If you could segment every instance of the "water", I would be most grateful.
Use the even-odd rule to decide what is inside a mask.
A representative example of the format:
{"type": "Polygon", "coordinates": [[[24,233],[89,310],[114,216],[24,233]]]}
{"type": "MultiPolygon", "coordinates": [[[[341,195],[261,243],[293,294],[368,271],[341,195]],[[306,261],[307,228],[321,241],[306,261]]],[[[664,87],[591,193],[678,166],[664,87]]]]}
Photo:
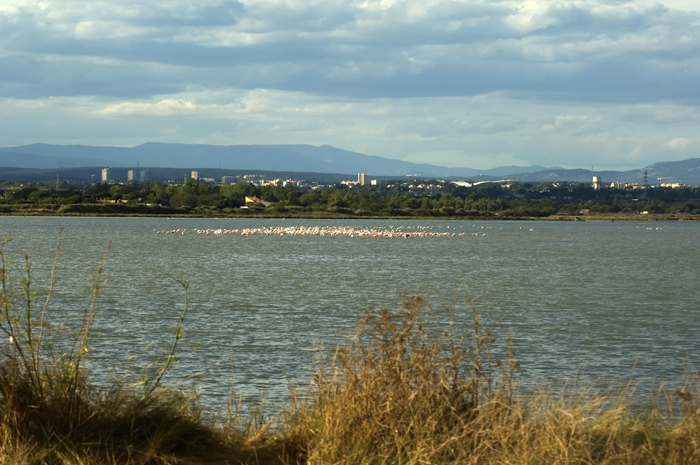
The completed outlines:
{"type": "Polygon", "coordinates": [[[603,376],[607,383],[681,381],[686,370],[700,367],[700,294],[697,290],[698,279],[700,224],[683,222],[576,222],[345,220],[1,217],[0,234],[14,237],[4,248],[18,270],[24,252],[30,255],[35,290],[46,289],[61,227],[62,235],[56,287],[51,308],[56,321],[75,322],[80,310],[89,304],[92,279],[103,252],[107,253],[103,269],[109,280],[100,298],[90,365],[101,376],[109,376],[111,366],[120,374],[132,365],[143,366],[171,345],[173,329],[186,301],[179,274],[188,281],[189,307],[176,371],[166,377],[168,382],[182,382],[189,374],[205,371],[204,395],[214,403],[226,397],[233,380],[239,393],[282,399],[288,383],[306,385],[319,346],[333,347],[352,328],[367,307],[398,306],[400,292],[428,294],[435,307],[450,306],[463,285],[475,299],[485,325],[502,338],[512,335],[525,381],[548,383],[582,375],[590,380],[603,376]],[[300,225],[425,228],[438,232],[455,232],[455,238],[374,239],[355,237],[283,236],[196,236],[193,228],[291,227],[300,225]],[[187,229],[186,234],[157,234],[153,231],[187,229]]]}

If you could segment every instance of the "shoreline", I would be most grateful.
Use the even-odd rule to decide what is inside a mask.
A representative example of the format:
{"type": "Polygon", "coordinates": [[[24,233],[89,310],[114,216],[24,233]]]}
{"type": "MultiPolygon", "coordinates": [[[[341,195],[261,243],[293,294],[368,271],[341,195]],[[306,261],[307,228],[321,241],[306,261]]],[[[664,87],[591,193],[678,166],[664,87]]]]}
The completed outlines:
{"type": "Polygon", "coordinates": [[[376,215],[369,214],[357,215],[325,211],[305,212],[235,211],[188,211],[163,207],[145,207],[153,211],[147,212],[142,207],[120,206],[122,208],[104,208],[100,205],[90,205],[79,212],[48,208],[13,208],[9,206],[0,207],[0,216],[49,216],[72,217],[147,217],[216,218],[260,218],[329,219],[418,220],[463,220],[486,221],[642,221],[688,221],[693,222],[700,221],[700,215],[684,214],[608,214],[564,215],[558,214],[540,217],[522,216],[507,216],[495,215],[485,216],[475,215],[461,216],[457,215],[445,216],[376,215]]]}

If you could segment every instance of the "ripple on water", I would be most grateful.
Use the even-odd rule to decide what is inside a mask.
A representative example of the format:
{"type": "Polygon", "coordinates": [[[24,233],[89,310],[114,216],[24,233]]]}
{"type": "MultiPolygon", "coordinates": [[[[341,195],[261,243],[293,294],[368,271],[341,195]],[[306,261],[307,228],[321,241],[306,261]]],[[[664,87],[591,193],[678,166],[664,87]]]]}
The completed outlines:
{"type": "Polygon", "coordinates": [[[90,280],[108,241],[112,241],[104,267],[109,280],[100,300],[93,364],[121,367],[132,353],[150,361],[172,342],[172,330],[185,304],[183,289],[175,280],[180,272],[189,280],[189,306],[175,380],[205,369],[211,398],[222,398],[230,387],[231,369],[240,391],[254,396],[261,390],[283,396],[289,378],[305,386],[318,343],[332,348],[356,323],[368,306],[398,306],[398,292],[427,293],[438,311],[455,303],[455,291],[466,283],[486,326],[502,337],[512,334],[526,378],[559,380],[585,372],[592,379],[657,381],[659,375],[669,378],[683,376],[685,365],[700,366],[700,295],[697,291],[697,265],[700,261],[700,225],[692,223],[663,223],[661,231],[657,223],[551,222],[381,221],[106,218],[4,218],[2,233],[11,233],[14,239],[5,250],[19,258],[27,250],[32,257],[37,287],[47,282],[59,228],[64,228],[54,305],[68,323],[89,302],[90,280]],[[303,226],[330,226],[430,228],[434,231],[465,231],[465,237],[378,240],[354,237],[300,236],[234,236],[156,235],[153,230],[303,226]],[[155,342],[143,356],[145,346],[155,342]]]}

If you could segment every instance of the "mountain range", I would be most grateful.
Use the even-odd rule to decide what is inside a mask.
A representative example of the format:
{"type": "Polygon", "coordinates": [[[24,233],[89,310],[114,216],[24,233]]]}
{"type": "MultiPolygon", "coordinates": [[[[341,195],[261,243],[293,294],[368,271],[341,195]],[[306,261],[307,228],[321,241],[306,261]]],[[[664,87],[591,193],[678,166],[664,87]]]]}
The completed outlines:
{"type": "Polygon", "coordinates": [[[37,170],[47,174],[47,179],[55,178],[57,172],[86,167],[139,168],[156,168],[200,171],[200,176],[207,177],[207,170],[219,174],[229,170],[270,171],[281,173],[319,173],[342,174],[350,180],[360,173],[367,173],[373,177],[401,177],[409,175],[427,178],[474,181],[505,178],[529,182],[553,182],[557,181],[590,182],[593,175],[602,176],[604,182],[644,182],[645,172],[649,184],[657,184],[659,178],[691,185],[700,185],[700,158],[671,162],[661,162],[634,170],[595,172],[583,169],[566,169],[555,167],[531,166],[526,167],[506,166],[485,170],[466,168],[450,168],[428,164],[418,164],[348,151],[330,146],[294,145],[238,145],[226,146],[159,143],[150,142],[134,147],[119,147],[36,144],[14,147],[0,147],[0,179],[30,179],[36,176],[21,177],[37,170]]]}

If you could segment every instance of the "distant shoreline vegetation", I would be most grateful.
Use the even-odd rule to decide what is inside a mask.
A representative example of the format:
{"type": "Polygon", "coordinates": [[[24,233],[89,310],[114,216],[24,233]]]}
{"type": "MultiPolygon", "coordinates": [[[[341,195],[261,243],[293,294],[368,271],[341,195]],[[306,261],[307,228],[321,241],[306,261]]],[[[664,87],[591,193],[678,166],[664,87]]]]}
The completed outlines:
{"type": "Polygon", "coordinates": [[[508,185],[489,184],[466,187],[443,181],[425,181],[378,186],[350,186],[343,184],[319,187],[279,186],[258,186],[245,181],[218,185],[202,181],[188,180],[180,185],[153,182],[121,184],[94,183],[82,186],[64,184],[57,186],[45,183],[0,183],[0,215],[129,216],[257,217],[345,218],[540,219],[639,219],[700,220],[700,187],[658,187],[642,189],[611,188],[593,189],[590,184],[576,183],[539,184],[515,183],[508,185]]]}

